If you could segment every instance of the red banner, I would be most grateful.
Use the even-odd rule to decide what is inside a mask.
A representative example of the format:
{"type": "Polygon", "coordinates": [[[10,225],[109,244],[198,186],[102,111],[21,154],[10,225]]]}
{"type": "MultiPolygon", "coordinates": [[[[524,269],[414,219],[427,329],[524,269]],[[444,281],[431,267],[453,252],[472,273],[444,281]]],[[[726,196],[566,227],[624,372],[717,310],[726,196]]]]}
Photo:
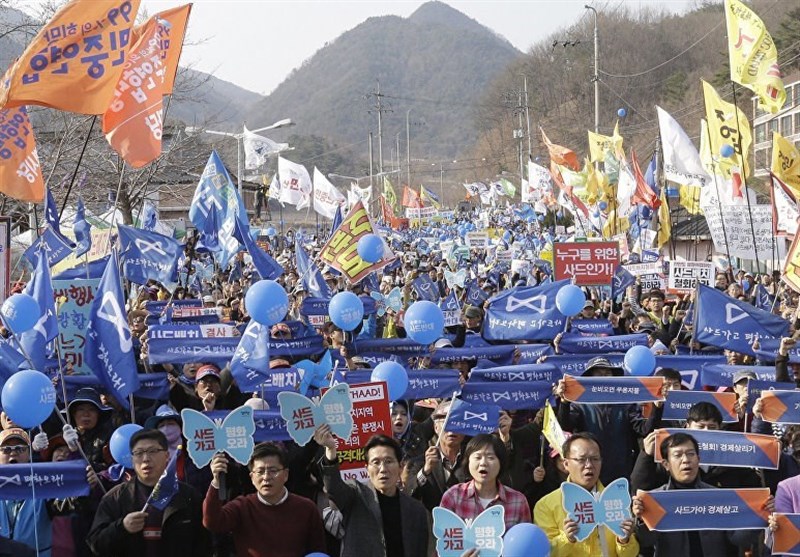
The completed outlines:
{"type": "Polygon", "coordinates": [[[619,246],[617,241],[605,242],[554,243],[554,266],[555,280],[574,279],[574,283],[579,286],[602,285],[611,285],[616,267],[619,262],[619,246]]]}

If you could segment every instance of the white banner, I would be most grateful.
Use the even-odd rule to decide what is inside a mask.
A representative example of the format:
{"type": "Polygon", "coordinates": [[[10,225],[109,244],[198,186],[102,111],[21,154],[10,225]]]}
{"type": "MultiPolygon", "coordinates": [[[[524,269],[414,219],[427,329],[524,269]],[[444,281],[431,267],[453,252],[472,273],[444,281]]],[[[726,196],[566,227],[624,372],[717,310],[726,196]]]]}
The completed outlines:
{"type": "Polygon", "coordinates": [[[297,211],[308,207],[312,190],[312,183],[310,175],[304,166],[279,157],[279,168],[280,196],[279,201],[297,206],[297,211]]]}
{"type": "Polygon", "coordinates": [[[489,247],[489,236],[487,232],[479,232],[475,231],[473,232],[469,232],[465,235],[465,239],[466,243],[469,248],[475,248],[484,249],[489,247]]]}
{"type": "Polygon", "coordinates": [[[321,215],[331,219],[334,218],[338,207],[347,202],[345,197],[315,166],[314,171],[314,202],[313,206],[315,211],[321,215]]]}
{"type": "Polygon", "coordinates": [[[696,286],[699,283],[713,288],[716,273],[714,263],[710,262],[684,261],[671,261],[667,289],[671,293],[684,293],[691,292],[696,286]]]}
{"type": "Polygon", "coordinates": [[[436,216],[437,212],[436,207],[428,206],[430,207],[416,208],[405,208],[405,212],[406,218],[411,219],[427,219],[436,216]]]}

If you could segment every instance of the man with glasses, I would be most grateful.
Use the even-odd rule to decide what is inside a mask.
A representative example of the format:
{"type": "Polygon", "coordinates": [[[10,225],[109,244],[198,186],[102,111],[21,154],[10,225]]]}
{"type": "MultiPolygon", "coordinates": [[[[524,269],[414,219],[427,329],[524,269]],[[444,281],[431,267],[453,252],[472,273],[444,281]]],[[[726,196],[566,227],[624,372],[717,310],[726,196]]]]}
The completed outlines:
{"type": "MultiPolygon", "coordinates": [[[[534,508],[534,522],[543,529],[550,541],[553,556],[588,557],[634,557],[638,555],[639,546],[635,536],[633,536],[634,524],[633,520],[627,520],[622,523],[622,529],[628,534],[623,538],[619,538],[605,526],[599,526],[583,541],[577,542],[578,523],[567,516],[562,503],[562,493],[560,488],[553,491],[538,501],[534,508]]],[[[577,484],[598,498],[605,487],[599,481],[603,462],[599,443],[591,433],[574,433],[563,445],[564,465],[568,473],[567,481],[577,484]]]]}
{"type": "MultiPolygon", "coordinates": [[[[646,546],[655,545],[655,556],[720,557],[731,555],[744,555],[747,550],[757,551],[761,530],[712,530],[661,532],[650,532],[642,523],[638,534],[646,546]]],[[[715,486],[702,482],[699,477],[700,463],[700,454],[697,440],[688,433],[676,433],[663,440],[660,446],[662,465],[669,475],[667,483],[659,488],[658,491],[681,489],[713,489],[715,486]]],[[[632,506],[633,513],[638,519],[645,512],[645,505],[639,497],[633,497],[632,506]]],[[[770,496],[765,508],[770,512],[775,511],[773,498],[770,496]]]]}
{"type": "Polygon", "coordinates": [[[331,499],[343,514],[345,527],[341,548],[341,557],[426,557],[428,553],[428,534],[429,530],[427,512],[421,503],[401,492],[398,487],[401,469],[401,447],[395,439],[382,435],[376,435],[369,439],[364,448],[369,482],[347,481],[342,480],[338,464],[336,442],[328,425],[322,425],[315,433],[315,441],[325,448],[325,455],[321,462],[325,487],[331,499]]]}
{"type": "Polygon", "coordinates": [[[149,499],[156,485],[167,467],[169,456],[167,439],[160,430],[139,430],[131,437],[130,446],[135,475],[130,481],[116,486],[102,498],[88,537],[88,545],[96,555],[123,557],[144,557],[174,555],[190,557],[206,557],[211,555],[210,535],[202,526],[202,500],[196,489],[179,481],[179,489],[163,511],[149,505],[149,499]]]}
{"type": "Polygon", "coordinates": [[[238,555],[250,557],[291,557],[326,551],[324,529],[320,514],[315,504],[309,499],[290,493],[285,486],[289,476],[287,452],[274,443],[261,443],[255,447],[248,466],[252,483],[256,490],[254,494],[242,495],[223,505],[218,492],[220,477],[228,472],[228,460],[224,453],[219,453],[212,459],[211,468],[213,479],[203,503],[203,525],[214,533],[232,533],[238,555]]]}

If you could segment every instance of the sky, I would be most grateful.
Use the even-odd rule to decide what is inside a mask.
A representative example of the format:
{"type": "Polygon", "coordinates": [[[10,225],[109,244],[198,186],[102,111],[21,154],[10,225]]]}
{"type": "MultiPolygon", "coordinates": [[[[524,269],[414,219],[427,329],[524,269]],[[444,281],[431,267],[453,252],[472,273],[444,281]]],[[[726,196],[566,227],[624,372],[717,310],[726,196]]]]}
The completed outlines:
{"type": "MultiPolygon", "coordinates": [[[[195,0],[189,24],[189,31],[181,62],[257,93],[268,94],[284,80],[294,68],[299,66],[327,43],[370,17],[386,15],[409,16],[421,5],[423,1],[271,0],[195,0]]],[[[589,0],[451,0],[448,4],[509,40],[518,50],[525,51],[533,44],[590,13],[584,6],[589,0]]],[[[680,13],[695,4],[695,0],[617,0],[594,3],[600,13],[620,6],[661,8],[680,13]]],[[[181,0],[143,0],[141,9],[150,14],[182,4],[181,0]]],[[[17,0],[12,4],[34,15],[43,0],[17,0]]],[[[601,19],[600,36],[603,41],[601,19]]]]}

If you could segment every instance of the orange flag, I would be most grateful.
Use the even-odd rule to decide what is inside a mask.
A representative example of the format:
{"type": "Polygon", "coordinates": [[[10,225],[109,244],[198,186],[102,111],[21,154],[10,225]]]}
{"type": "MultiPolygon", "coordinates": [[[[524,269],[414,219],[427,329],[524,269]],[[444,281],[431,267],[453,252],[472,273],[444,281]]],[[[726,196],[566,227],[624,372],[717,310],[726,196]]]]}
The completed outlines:
{"type": "Polygon", "coordinates": [[[424,207],[421,197],[417,191],[404,185],[402,204],[403,206],[411,208],[420,208],[424,207]]]}
{"type": "Polygon", "coordinates": [[[568,167],[575,171],[580,171],[580,165],[576,153],[570,149],[559,145],[553,144],[549,139],[542,128],[540,128],[544,144],[547,148],[552,162],[568,167]]]}
{"type": "Polygon", "coordinates": [[[84,114],[103,114],[113,99],[116,86],[130,48],[130,34],[141,0],[94,0],[90,1],[72,0],[61,8],[48,23],[44,25],[25,51],[7,71],[0,84],[0,109],[26,105],[39,105],[84,114]]]}
{"type": "Polygon", "coordinates": [[[0,192],[18,200],[29,202],[41,202],[44,198],[44,185],[32,127],[25,107],[16,107],[0,111],[0,192]]]}
{"type": "Polygon", "coordinates": [[[161,42],[162,56],[165,71],[164,74],[163,95],[169,95],[173,92],[175,77],[178,69],[192,4],[188,4],[157,13],[142,25],[134,27],[132,34],[132,41],[135,45],[151,21],[157,22],[161,42]]]}
{"type": "Polygon", "coordinates": [[[133,47],[115,91],[115,98],[103,116],[103,131],[110,145],[128,164],[135,168],[144,166],[159,157],[161,153],[163,95],[162,90],[165,70],[161,54],[160,25],[152,18],[133,47]]]}
{"type": "Polygon", "coordinates": [[[661,204],[660,199],[647,183],[643,175],[634,149],[631,149],[631,164],[636,183],[636,187],[633,195],[631,199],[633,203],[640,204],[644,204],[648,206],[652,209],[657,209],[661,204]]]}
{"type": "Polygon", "coordinates": [[[382,194],[380,197],[381,204],[382,218],[387,224],[391,222],[394,217],[393,211],[391,207],[386,199],[386,196],[382,194]]]}

